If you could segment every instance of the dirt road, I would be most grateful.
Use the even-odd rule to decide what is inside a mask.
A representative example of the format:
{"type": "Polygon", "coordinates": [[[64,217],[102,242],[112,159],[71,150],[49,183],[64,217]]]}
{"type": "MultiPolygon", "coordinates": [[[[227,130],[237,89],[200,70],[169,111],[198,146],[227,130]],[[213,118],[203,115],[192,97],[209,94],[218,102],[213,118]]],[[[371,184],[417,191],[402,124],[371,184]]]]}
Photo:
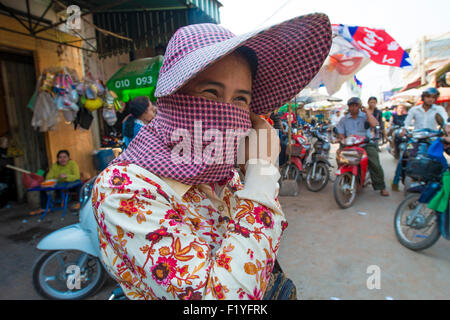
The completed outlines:
{"type": "MultiPolygon", "coordinates": [[[[420,253],[413,252],[400,245],[396,239],[393,227],[393,216],[395,209],[404,197],[402,193],[391,193],[391,197],[385,199],[368,187],[359,195],[354,206],[346,210],[340,210],[333,198],[333,184],[329,183],[325,189],[318,193],[309,192],[303,185],[300,196],[293,198],[283,197],[281,200],[289,225],[283,237],[279,253],[280,264],[291,279],[295,282],[301,299],[385,299],[389,297],[396,299],[450,299],[450,242],[441,238],[433,247],[420,253]],[[375,273],[367,273],[368,266],[377,266],[380,276],[380,289],[368,289],[366,280],[375,273]]],[[[37,222],[37,217],[29,217],[27,208],[15,206],[0,210],[0,245],[2,254],[0,256],[0,299],[42,299],[32,288],[31,273],[33,264],[40,253],[35,247],[39,240],[46,234],[63,226],[78,222],[77,217],[70,214],[61,222],[61,213],[50,213],[41,224],[37,222]]],[[[384,149],[380,157],[385,168],[386,182],[392,179],[395,161],[384,149]]],[[[109,279],[102,290],[90,299],[106,299],[116,284],[109,279]]]]}
{"type": "MultiPolygon", "coordinates": [[[[298,198],[284,197],[280,200],[289,224],[281,244],[279,255],[280,264],[295,283],[303,299],[391,299],[450,299],[450,242],[442,238],[432,247],[419,253],[408,250],[397,241],[393,227],[394,210],[404,197],[402,192],[391,192],[390,198],[382,197],[369,186],[359,194],[353,207],[343,210],[338,207],[333,196],[333,184],[329,183],[325,189],[318,193],[309,192],[304,185],[298,198]],[[374,270],[379,271],[380,277],[380,289],[368,289],[367,280],[373,280],[374,270]]],[[[380,158],[385,169],[385,179],[388,186],[393,176],[396,162],[383,147],[380,158]]],[[[334,158],[331,163],[335,165],[334,158]]]]}

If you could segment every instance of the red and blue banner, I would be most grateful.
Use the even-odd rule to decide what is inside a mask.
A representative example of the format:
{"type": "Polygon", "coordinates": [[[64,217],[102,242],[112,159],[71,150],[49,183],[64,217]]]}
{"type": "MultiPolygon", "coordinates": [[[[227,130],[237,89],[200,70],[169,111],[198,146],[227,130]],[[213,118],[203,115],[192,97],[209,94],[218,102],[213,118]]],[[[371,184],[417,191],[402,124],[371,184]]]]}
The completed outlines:
{"type": "Polygon", "coordinates": [[[408,53],[383,29],[376,29],[358,26],[352,26],[340,24],[339,25],[335,24],[333,27],[333,32],[342,36],[356,48],[362,51],[373,61],[379,64],[402,68],[405,67],[412,66],[408,53]]]}

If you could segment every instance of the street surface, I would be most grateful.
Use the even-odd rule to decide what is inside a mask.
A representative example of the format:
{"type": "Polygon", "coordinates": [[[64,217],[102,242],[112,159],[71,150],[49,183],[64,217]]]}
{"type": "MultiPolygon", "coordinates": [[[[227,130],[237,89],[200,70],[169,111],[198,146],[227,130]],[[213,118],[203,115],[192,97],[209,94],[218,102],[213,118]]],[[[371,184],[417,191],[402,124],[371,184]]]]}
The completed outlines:
{"type": "MultiPolygon", "coordinates": [[[[316,193],[309,192],[303,184],[299,197],[284,197],[280,199],[289,224],[282,240],[278,258],[281,266],[287,274],[296,284],[299,298],[308,300],[313,299],[379,299],[448,299],[450,295],[450,243],[442,238],[432,247],[422,252],[414,252],[405,248],[397,241],[393,227],[393,218],[396,207],[403,199],[403,192],[392,193],[389,198],[382,197],[369,186],[358,195],[354,206],[345,210],[339,208],[333,197],[333,185],[332,180],[323,191],[316,193]],[[367,282],[374,277],[374,270],[378,270],[380,275],[379,288],[368,289],[367,282]]],[[[61,221],[61,212],[50,213],[41,224],[37,222],[38,217],[28,217],[29,208],[22,205],[12,205],[12,208],[0,210],[0,244],[1,248],[0,289],[0,299],[43,299],[33,290],[31,272],[34,262],[41,253],[35,247],[39,240],[47,234],[63,226],[76,223],[79,217],[67,212],[65,221],[61,221]]],[[[388,185],[392,177],[396,162],[382,147],[381,160],[385,170],[385,180],[388,185]]],[[[112,280],[108,279],[103,289],[90,299],[107,299],[115,284],[112,280]]],[[[335,165],[334,152],[331,157],[331,163],[335,165]]]]}

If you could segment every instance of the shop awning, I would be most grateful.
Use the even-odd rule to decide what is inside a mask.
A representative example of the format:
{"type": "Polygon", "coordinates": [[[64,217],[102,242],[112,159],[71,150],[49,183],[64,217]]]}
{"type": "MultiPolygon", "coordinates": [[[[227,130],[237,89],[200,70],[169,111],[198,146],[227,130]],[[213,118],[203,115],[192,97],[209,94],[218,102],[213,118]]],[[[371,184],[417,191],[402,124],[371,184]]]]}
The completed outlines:
{"type": "Polygon", "coordinates": [[[82,11],[87,10],[93,13],[104,12],[113,12],[165,10],[190,9],[199,9],[204,14],[208,16],[211,20],[211,22],[220,23],[219,9],[222,5],[219,1],[215,0],[163,0],[165,1],[157,0],[117,0],[113,1],[109,0],[94,0],[90,1],[80,0],[72,0],[68,1],[61,1],[71,5],[78,5],[82,11]]]}
{"type": "MultiPolygon", "coordinates": [[[[95,26],[132,40],[127,41],[117,37],[112,37],[99,32],[96,33],[97,43],[97,52],[101,58],[129,52],[134,49],[151,48],[165,48],[173,33],[179,28],[186,25],[200,23],[220,23],[219,9],[222,5],[218,0],[143,0],[121,1],[95,0],[90,2],[87,10],[93,13],[93,21],[95,26]]],[[[71,0],[71,4],[80,2],[80,9],[85,1],[71,0]]]]}

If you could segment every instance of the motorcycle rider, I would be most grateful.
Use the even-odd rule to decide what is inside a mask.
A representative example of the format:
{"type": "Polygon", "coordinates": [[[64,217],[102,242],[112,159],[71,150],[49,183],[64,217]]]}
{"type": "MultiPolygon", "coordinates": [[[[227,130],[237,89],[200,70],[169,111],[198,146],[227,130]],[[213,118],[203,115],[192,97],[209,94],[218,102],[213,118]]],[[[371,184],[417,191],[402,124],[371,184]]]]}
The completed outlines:
{"type": "Polygon", "coordinates": [[[424,90],[421,96],[424,105],[417,105],[410,109],[404,123],[404,128],[402,132],[402,136],[406,134],[406,128],[412,125],[414,119],[414,129],[422,129],[427,128],[433,130],[438,130],[438,125],[435,120],[436,113],[438,113],[443,117],[444,121],[447,121],[448,115],[445,109],[441,106],[434,104],[439,96],[439,91],[435,88],[431,87],[424,90]]]}
{"type": "MultiPolygon", "coordinates": [[[[337,126],[338,136],[338,140],[341,141],[346,137],[353,134],[361,136],[367,136],[367,132],[369,128],[375,128],[378,124],[378,122],[369,110],[362,107],[362,103],[360,99],[356,97],[351,97],[347,103],[349,113],[344,116],[339,122],[337,126]]],[[[389,196],[389,193],[386,189],[384,178],[384,172],[380,162],[376,144],[372,140],[363,147],[367,153],[369,163],[368,164],[368,169],[370,173],[374,190],[380,190],[380,194],[383,196],[389,196]]]]}
{"type": "Polygon", "coordinates": [[[389,128],[387,135],[389,137],[391,137],[390,144],[391,151],[397,148],[398,146],[398,142],[399,130],[401,133],[401,129],[397,130],[399,128],[403,128],[405,120],[408,114],[408,112],[405,105],[404,104],[400,104],[395,107],[396,112],[391,114],[393,115],[390,117],[389,128]]]}
{"type": "MultiPolygon", "coordinates": [[[[409,110],[408,115],[405,120],[403,128],[399,136],[403,137],[407,132],[406,128],[410,127],[414,123],[414,130],[421,129],[438,130],[438,124],[435,119],[436,114],[440,114],[444,121],[444,126],[447,121],[448,115],[445,109],[441,106],[434,104],[439,96],[439,91],[435,88],[431,87],[424,90],[421,96],[423,104],[415,106],[409,110]]],[[[398,184],[400,179],[402,168],[402,161],[400,159],[397,165],[394,178],[391,184],[392,190],[397,191],[399,190],[398,184]]]]}

